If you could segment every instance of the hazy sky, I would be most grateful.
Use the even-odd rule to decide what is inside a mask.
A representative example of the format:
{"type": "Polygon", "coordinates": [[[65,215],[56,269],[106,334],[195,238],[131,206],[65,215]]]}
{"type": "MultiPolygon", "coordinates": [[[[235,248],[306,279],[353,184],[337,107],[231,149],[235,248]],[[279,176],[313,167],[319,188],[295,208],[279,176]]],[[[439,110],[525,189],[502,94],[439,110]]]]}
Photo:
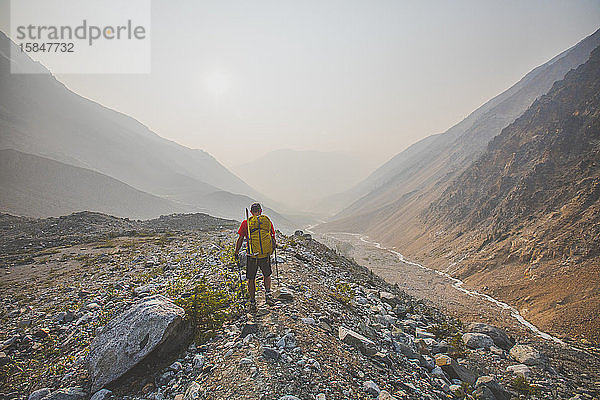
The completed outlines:
{"type": "MultiPolygon", "coordinates": [[[[60,80],[77,93],[134,117],[162,136],[191,147],[204,149],[228,166],[239,164],[275,149],[288,148],[362,153],[382,163],[420,138],[446,130],[476,108],[520,79],[523,75],[595,31],[600,25],[600,1],[505,1],[242,1],[154,0],[152,4],[152,73],[148,75],[56,75],[60,80]]],[[[0,29],[8,31],[8,0],[0,0],[0,29]]]]}

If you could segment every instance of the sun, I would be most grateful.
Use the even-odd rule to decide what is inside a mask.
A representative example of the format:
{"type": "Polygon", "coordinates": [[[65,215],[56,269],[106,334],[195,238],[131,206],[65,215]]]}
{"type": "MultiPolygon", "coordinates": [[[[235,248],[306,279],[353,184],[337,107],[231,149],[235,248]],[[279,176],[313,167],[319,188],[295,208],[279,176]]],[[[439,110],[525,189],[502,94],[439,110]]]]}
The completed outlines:
{"type": "Polygon", "coordinates": [[[216,96],[221,96],[227,92],[230,86],[230,81],[228,77],[223,72],[219,71],[213,71],[206,76],[205,81],[205,85],[207,92],[216,96]]]}

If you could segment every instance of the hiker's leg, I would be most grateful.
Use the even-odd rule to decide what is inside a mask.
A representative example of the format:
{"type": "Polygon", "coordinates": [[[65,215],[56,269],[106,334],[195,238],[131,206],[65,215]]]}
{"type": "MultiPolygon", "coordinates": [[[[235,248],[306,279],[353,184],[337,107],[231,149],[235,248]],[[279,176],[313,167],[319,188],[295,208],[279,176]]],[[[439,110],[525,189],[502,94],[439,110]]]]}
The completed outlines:
{"type": "Polygon", "coordinates": [[[264,283],[265,290],[268,294],[269,293],[271,289],[271,279],[272,271],[270,261],[270,257],[266,257],[259,260],[259,264],[262,272],[264,283]]]}
{"type": "Polygon", "coordinates": [[[257,258],[247,257],[247,266],[246,273],[248,281],[248,292],[251,302],[255,301],[255,296],[256,286],[255,282],[257,270],[257,258]]]}
{"type": "Polygon", "coordinates": [[[255,280],[253,279],[249,279],[248,282],[248,291],[250,299],[250,301],[255,301],[255,289],[256,291],[255,284],[255,280]]]}

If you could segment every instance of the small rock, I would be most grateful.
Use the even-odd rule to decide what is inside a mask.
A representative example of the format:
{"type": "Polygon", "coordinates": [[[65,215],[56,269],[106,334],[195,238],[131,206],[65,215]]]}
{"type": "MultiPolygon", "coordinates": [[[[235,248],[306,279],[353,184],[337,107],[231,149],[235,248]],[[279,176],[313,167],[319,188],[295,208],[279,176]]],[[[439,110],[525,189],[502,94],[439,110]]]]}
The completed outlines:
{"type": "Polygon", "coordinates": [[[240,366],[244,366],[251,365],[253,364],[253,360],[249,358],[241,358],[239,362],[240,366]]]}
{"type": "Polygon", "coordinates": [[[10,363],[11,359],[7,356],[5,352],[0,352],[0,366],[3,366],[9,363],[10,363]]]}
{"type": "Polygon", "coordinates": [[[44,339],[50,336],[50,332],[48,329],[44,328],[39,328],[41,329],[37,329],[33,334],[33,337],[39,339],[44,339]]]}
{"type": "Polygon", "coordinates": [[[263,347],[262,354],[267,360],[271,360],[275,361],[279,360],[279,359],[281,355],[276,349],[268,347],[263,347]]]}
{"type": "Polygon", "coordinates": [[[110,390],[106,389],[102,389],[98,391],[89,399],[92,400],[104,400],[110,397],[112,393],[110,390]]]}
{"type": "Polygon", "coordinates": [[[421,328],[416,328],[415,331],[415,336],[418,338],[428,338],[435,339],[435,335],[421,328]]]}
{"type": "Polygon", "coordinates": [[[177,361],[173,363],[169,366],[169,370],[170,369],[174,371],[180,371],[183,367],[181,363],[182,362],[177,361]]]}
{"type": "Polygon", "coordinates": [[[368,380],[370,381],[365,381],[363,384],[363,390],[368,393],[374,396],[378,396],[380,394],[381,390],[375,382],[368,380]]]}
{"type": "Polygon", "coordinates": [[[78,387],[71,387],[69,388],[56,390],[45,397],[44,396],[43,400],[81,400],[87,397],[85,393],[82,388],[78,387]]]}
{"type": "Polygon", "coordinates": [[[524,364],[520,364],[516,365],[508,366],[506,370],[513,373],[518,376],[520,376],[526,379],[528,379],[530,375],[530,370],[528,366],[524,364]]]}
{"type": "Polygon", "coordinates": [[[188,387],[184,395],[183,399],[186,400],[193,400],[198,399],[200,395],[200,391],[201,387],[199,383],[193,381],[188,387]]]}
{"type": "Polygon", "coordinates": [[[196,354],[193,359],[193,368],[196,369],[200,369],[204,366],[205,360],[203,356],[199,354],[196,354]]]}
{"type": "Polygon", "coordinates": [[[47,396],[51,393],[51,389],[47,388],[42,388],[44,389],[40,389],[33,392],[29,395],[28,400],[40,400],[47,396]]]}
{"type": "Polygon", "coordinates": [[[443,379],[443,380],[447,380],[447,378],[444,372],[441,367],[437,366],[436,367],[432,369],[431,374],[432,376],[443,379]]]}
{"type": "Polygon", "coordinates": [[[240,338],[243,338],[250,334],[254,334],[258,332],[258,327],[256,323],[249,323],[245,324],[241,331],[240,338]]]}
{"type": "Polygon", "coordinates": [[[396,400],[396,397],[392,396],[390,393],[385,390],[381,390],[377,398],[377,400],[396,400]]]}
{"type": "Polygon", "coordinates": [[[294,333],[290,332],[283,336],[277,343],[277,347],[281,348],[290,349],[291,349],[296,347],[296,339],[294,333]]]}
{"type": "Polygon", "coordinates": [[[274,298],[275,298],[282,301],[292,301],[294,297],[290,290],[287,288],[283,287],[277,290],[276,290],[274,294],[274,298]]]}

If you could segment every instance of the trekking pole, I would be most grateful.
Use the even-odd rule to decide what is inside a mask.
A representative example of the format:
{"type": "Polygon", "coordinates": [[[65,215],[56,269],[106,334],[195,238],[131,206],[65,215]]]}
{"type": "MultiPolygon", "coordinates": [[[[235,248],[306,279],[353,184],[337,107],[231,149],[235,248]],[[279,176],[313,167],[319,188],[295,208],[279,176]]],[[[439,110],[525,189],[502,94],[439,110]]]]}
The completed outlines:
{"type": "Polygon", "coordinates": [[[243,287],[242,282],[241,265],[241,258],[238,256],[236,260],[237,265],[238,269],[239,281],[239,298],[243,299],[243,287]]]}
{"type": "Polygon", "coordinates": [[[275,259],[276,271],[276,275],[278,287],[279,289],[281,288],[280,283],[279,275],[278,270],[278,265],[277,254],[276,250],[277,248],[275,245],[274,255],[275,253],[275,259]]]}

